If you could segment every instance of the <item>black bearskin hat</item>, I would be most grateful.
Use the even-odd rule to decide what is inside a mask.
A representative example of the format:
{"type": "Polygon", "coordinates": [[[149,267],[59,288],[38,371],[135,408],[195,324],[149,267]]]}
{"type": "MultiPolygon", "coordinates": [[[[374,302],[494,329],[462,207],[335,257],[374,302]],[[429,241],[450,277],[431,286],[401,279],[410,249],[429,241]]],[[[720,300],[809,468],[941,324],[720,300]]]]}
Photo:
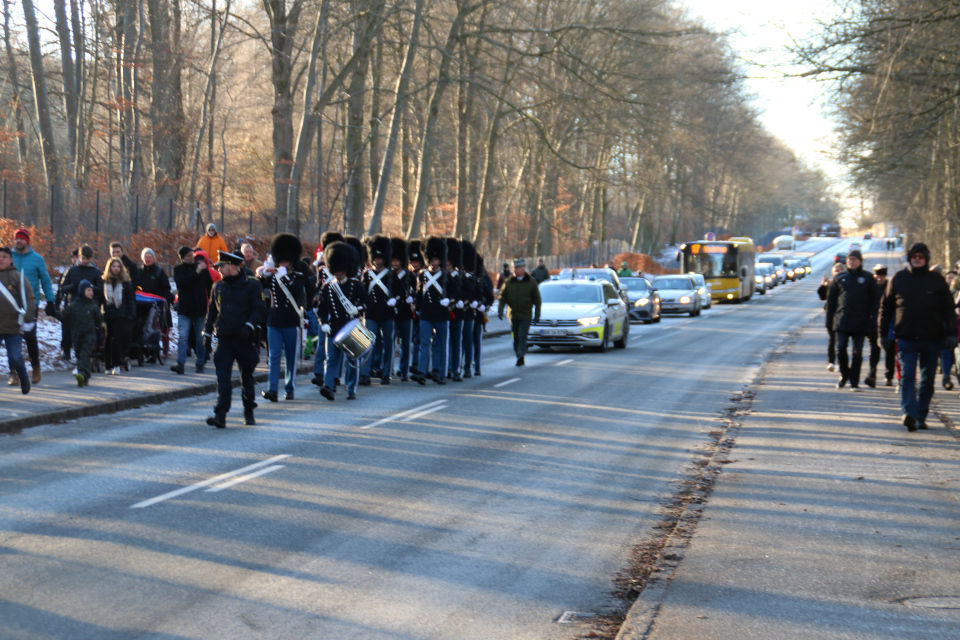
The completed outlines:
{"type": "Polygon", "coordinates": [[[302,253],[302,243],[296,236],[288,233],[280,233],[275,236],[272,241],[270,251],[274,261],[277,265],[281,262],[289,262],[295,265],[299,260],[302,253]]]}
{"type": "Polygon", "coordinates": [[[361,240],[353,235],[344,237],[344,242],[345,242],[354,248],[358,256],[358,261],[355,267],[355,271],[360,271],[367,262],[367,253],[366,248],[361,240]]]}
{"type": "Polygon", "coordinates": [[[437,259],[443,261],[446,255],[446,250],[447,246],[444,237],[430,236],[421,245],[422,251],[428,262],[437,259]]]}
{"type": "Polygon", "coordinates": [[[465,240],[462,243],[462,255],[463,269],[474,274],[477,270],[477,253],[475,247],[472,242],[465,240]]]}
{"type": "Polygon", "coordinates": [[[422,264],[425,262],[423,256],[422,241],[419,239],[413,239],[408,242],[408,262],[418,262],[422,264]]]}
{"type": "Polygon", "coordinates": [[[384,235],[377,234],[369,237],[365,240],[365,245],[368,252],[371,264],[374,258],[382,258],[384,265],[389,268],[391,262],[392,244],[390,238],[384,235]]]}
{"type": "Polygon", "coordinates": [[[405,240],[401,238],[391,238],[391,260],[399,260],[402,268],[406,268],[408,264],[407,257],[407,244],[405,240]]]}
{"type": "Polygon", "coordinates": [[[451,237],[446,237],[447,249],[447,260],[452,264],[454,269],[463,269],[463,259],[461,243],[458,239],[451,237]]]}
{"type": "Polygon", "coordinates": [[[347,243],[338,241],[327,245],[324,249],[324,259],[328,270],[332,273],[344,272],[349,276],[353,274],[359,261],[359,257],[355,249],[347,243]]]}
{"type": "Polygon", "coordinates": [[[320,246],[325,248],[327,246],[335,242],[344,242],[344,237],[339,232],[333,231],[326,231],[321,235],[320,240],[320,246]]]}

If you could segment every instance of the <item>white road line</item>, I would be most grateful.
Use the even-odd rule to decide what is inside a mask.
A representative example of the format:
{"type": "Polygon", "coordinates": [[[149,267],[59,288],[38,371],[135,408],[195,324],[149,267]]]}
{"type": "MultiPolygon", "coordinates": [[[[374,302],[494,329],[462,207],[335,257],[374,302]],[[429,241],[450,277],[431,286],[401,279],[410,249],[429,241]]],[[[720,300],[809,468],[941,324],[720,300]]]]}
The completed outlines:
{"type": "Polygon", "coordinates": [[[367,429],[384,424],[420,411],[428,407],[430,407],[447,402],[445,400],[438,400],[394,415],[377,421],[367,425],[360,427],[360,429],[367,429]]]}
{"type": "Polygon", "coordinates": [[[406,417],[401,420],[403,422],[409,422],[413,420],[437,411],[447,408],[448,404],[444,403],[429,409],[427,409],[406,417]]]}
{"type": "Polygon", "coordinates": [[[562,366],[575,361],[573,360],[575,359],[566,359],[555,363],[554,367],[555,366],[562,366]]]}
{"type": "Polygon", "coordinates": [[[508,380],[507,380],[494,385],[493,384],[494,388],[497,388],[502,387],[517,381],[521,380],[521,378],[513,378],[508,380]]]}
{"type": "Polygon", "coordinates": [[[260,469],[252,473],[237,477],[223,484],[206,489],[206,492],[217,492],[229,488],[238,484],[280,469],[284,468],[286,465],[276,465],[260,469]]]}
{"type": "Polygon", "coordinates": [[[139,502],[131,506],[131,508],[144,508],[163,501],[206,487],[213,485],[232,477],[266,466],[283,459],[290,457],[290,454],[282,454],[247,466],[228,473],[222,474],[208,480],[175,490],[147,500],[139,502]]]}

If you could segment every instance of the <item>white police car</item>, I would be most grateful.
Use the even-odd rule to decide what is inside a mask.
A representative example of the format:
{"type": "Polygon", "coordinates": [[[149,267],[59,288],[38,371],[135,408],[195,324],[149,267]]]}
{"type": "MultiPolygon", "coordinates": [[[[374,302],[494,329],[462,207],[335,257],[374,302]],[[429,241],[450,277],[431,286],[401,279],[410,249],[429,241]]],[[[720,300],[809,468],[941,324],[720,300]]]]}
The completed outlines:
{"type": "Polygon", "coordinates": [[[527,343],[541,347],[570,347],[575,346],[592,347],[605,353],[612,345],[621,348],[626,348],[629,336],[628,309],[611,281],[589,277],[579,278],[550,280],[542,283],[539,288],[542,303],[540,321],[531,322],[527,343]]]}

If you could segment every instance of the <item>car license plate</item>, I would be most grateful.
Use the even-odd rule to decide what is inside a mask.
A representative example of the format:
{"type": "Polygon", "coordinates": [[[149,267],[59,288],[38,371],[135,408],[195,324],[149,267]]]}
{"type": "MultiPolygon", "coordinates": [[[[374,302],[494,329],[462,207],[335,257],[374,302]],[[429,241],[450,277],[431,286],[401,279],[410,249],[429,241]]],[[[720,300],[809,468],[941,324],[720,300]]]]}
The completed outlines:
{"type": "Polygon", "coordinates": [[[541,329],[540,334],[542,337],[551,336],[566,336],[567,334],[566,329],[541,329]]]}

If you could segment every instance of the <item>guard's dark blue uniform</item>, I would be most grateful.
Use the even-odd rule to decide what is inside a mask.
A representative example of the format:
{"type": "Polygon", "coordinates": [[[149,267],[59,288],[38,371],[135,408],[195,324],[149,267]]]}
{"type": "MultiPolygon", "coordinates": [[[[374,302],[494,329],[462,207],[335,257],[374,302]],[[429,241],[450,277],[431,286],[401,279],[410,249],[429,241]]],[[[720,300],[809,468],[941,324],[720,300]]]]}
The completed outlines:
{"type": "Polygon", "coordinates": [[[226,278],[214,284],[206,318],[205,333],[214,333],[219,339],[213,358],[218,382],[218,400],[214,410],[216,414],[225,415],[231,407],[233,362],[237,362],[241,379],[241,395],[245,412],[251,412],[255,406],[254,397],[255,388],[253,374],[259,358],[256,342],[259,329],[266,323],[266,305],[260,282],[256,278],[241,274],[226,278]]]}

